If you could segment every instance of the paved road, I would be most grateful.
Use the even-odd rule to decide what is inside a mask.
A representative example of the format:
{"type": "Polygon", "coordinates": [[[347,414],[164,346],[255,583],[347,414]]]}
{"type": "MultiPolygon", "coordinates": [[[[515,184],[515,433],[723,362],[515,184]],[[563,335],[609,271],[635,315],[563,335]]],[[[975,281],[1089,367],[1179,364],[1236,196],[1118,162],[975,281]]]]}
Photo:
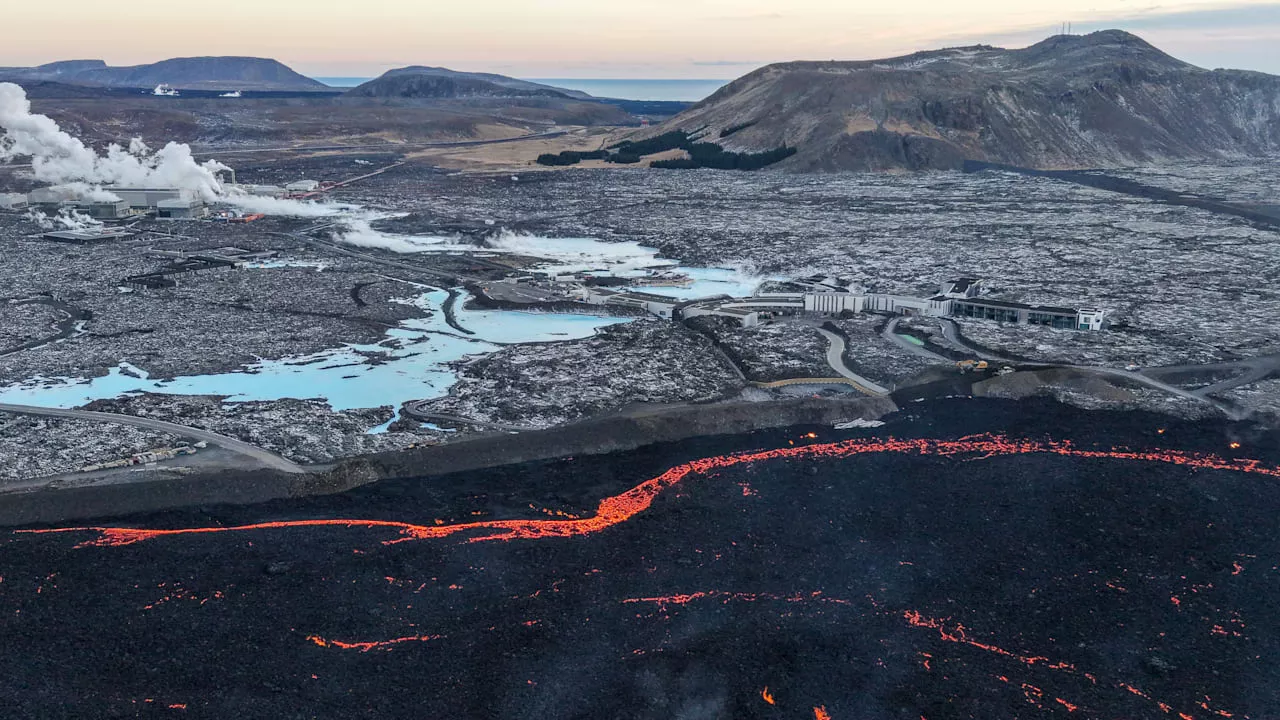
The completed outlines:
{"type": "Polygon", "coordinates": [[[830,341],[826,359],[830,366],[840,375],[852,381],[857,388],[866,394],[874,396],[887,396],[890,391],[882,386],[870,380],[855,373],[847,367],[844,361],[844,354],[847,346],[844,337],[820,327],[815,329],[830,341]]]}
{"type": "Polygon", "coordinates": [[[944,363],[950,364],[952,360],[932,352],[925,347],[912,343],[895,332],[902,318],[893,318],[882,333],[884,339],[916,355],[944,363]]]}
{"type": "MultiPolygon", "coordinates": [[[[1028,362],[1003,357],[972,345],[960,338],[957,324],[953,321],[948,319],[939,319],[939,321],[944,339],[954,347],[960,350],[973,353],[985,360],[1009,364],[1028,365],[1028,362]]],[[[1048,363],[1029,363],[1033,365],[1048,367],[1053,365],[1048,363]]]]}
{"type": "Polygon", "coordinates": [[[29,350],[40,348],[58,341],[80,335],[84,333],[83,324],[91,318],[91,313],[85,310],[77,308],[51,297],[42,296],[20,301],[16,305],[42,304],[47,306],[64,316],[54,325],[59,329],[56,334],[30,341],[9,349],[0,350],[0,357],[10,355],[29,350]]]}
{"type": "Polygon", "coordinates": [[[1240,373],[1231,378],[1191,391],[1196,395],[1205,397],[1239,387],[1256,383],[1275,375],[1280,375],[1280,354],[1276,354],[1235,361],[1198,365],[1184,365],[1146,368],[1140,371],[1145,376],[1159,378],[1167,375],[1203,372],[1234,371],[1240,373]]]}
{"type": "Polygon", "coordinates": [[[417,420],[427,422],[442,421],[470,425],[475,427],[492,429],[510,432],[527,432],[542,429],[534,427],[513,425],[476,420],[461,416],[435,413],[422,407],[433,401],[416,401],[405,406],[405,413],[417,420]]]}
{"type": "Polygon", "coordinates": [[[50,408],[7,404],[0,403],[0,412],[28,415],[77,419],[130,425],[204,441],[253,459],[268,467],[293,474],[307,474],[307,470],[284,458],[263,449],[235,439],[204,430],[153,419],[108,413],[69,409],[50,408]]]}
{"type": "Polygon", "coordinates": [[[1233,419],[1243,419],[1244,413],[1220,401],[1159,380],[1137,372],[1103,367],[1046,363],[1029,363],[1002,357],[980,349],[969,344],[960,339],[956,324],[949,320],[941,320],[944,337],[956,347],[972,352],[984,359],[991,361],[1026,367],[1047,368],[1067,368],[1086,373],[1127,380],[1196,402],[1211,405],[1233,419]]]}

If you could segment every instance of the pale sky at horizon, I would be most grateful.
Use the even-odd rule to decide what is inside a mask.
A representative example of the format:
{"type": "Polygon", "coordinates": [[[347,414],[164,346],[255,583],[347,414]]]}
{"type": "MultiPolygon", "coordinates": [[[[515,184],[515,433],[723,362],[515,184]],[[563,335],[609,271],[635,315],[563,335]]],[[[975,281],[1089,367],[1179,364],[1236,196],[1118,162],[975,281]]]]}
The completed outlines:
{"type": "Polygon", "coordinates": [[[394,67],[417,64],[528,77],[627,78],[733,78],[767,63],[803,59],[869,59],[940,47],[983,43],[1014,47],[1026,45],[1056,32],[1060,22],[1072,20],[1078,33],[1116,26],[1136,33],[1175,56],[1205,67],[1231,67],[1280,73],[1280,3],[1255,0],[967,0],[897,0],[893,3],[844,0],[653,0],[644,3],[585,0],[472,0],[466,3],[306,0],[223,0],[216,4],[183,4],[165,0],[135,0],[126,6],[89,0],[67,0],[55,6],[23,0],[10,0],[0,14],[5,26],[30,28],[30,32],[8,33],[0,52],[0,66],[23,66],[68,59],[100,58],[113,65],[134,65],[168,58],[208,55],[247,55],[275,58],[310,76],[372,76],[394,67]]]}

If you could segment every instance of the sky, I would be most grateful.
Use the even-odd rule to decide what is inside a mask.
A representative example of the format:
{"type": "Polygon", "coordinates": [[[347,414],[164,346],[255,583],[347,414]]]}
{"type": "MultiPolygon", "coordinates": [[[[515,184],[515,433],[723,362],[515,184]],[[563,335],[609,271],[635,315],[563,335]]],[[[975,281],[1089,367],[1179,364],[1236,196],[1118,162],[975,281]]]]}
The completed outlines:
{"type": "Polygon", "coordinates": [[[245,55],[275,58],[312,77],[370,77],[394,67],[416,64],[544,78],[670,78],[731,79],[767,63],[803,59],[873,59],[940,47],[983,43],[1011,47],[1025,46],[1057,32],[1062,22],[1073,22],[1076,33],[1115,27],[1135,32],[1175,56],[1205,67],[1232,67],[1280,73],[1280,2],[1241,0],[859,0],[429,0],[221,0],[216,3],[176,3],[171,0],[131,0],[127,6],[95,0],[63,0],[56,4],[22,0],[6,0],[0,10],[0,26],[29,30],[7,33],[0,49],[0,66],[25,66],[66,59],[102,59],[113,65],[141,64],[171,57],[245,55]]]}

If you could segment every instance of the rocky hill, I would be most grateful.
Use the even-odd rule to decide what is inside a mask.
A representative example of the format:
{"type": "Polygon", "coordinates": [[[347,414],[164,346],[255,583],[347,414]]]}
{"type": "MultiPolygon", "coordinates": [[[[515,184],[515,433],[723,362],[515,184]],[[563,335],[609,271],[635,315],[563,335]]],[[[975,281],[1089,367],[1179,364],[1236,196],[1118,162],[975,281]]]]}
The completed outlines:
{"type": "Polygon", "coordinates": [[[759,152],[789,145],[799,151],[777,167],[800,171],[958,168],[966,158],[1041,168],[1105,167],[1271,153],[1280,150],[1280,77],[1239,70],[1205,70],[1173,58],[1132,34],[1113,30],[1082,36],[1057,36],[1025,49],[1011,50],[980,46],[924,52],[888,60],[853,62],[797,62],[768,66],[737,80],[651,133],[682,130],[736,152],[759,152]]]}
{"type": "Polygon", "coordinates": [[[332,89],[298,73],[276,60],[245,57],[197,57],[171,59],[144,65],[121,67],[112,67],[99,60],[82,60],[58,62],[31,68],[0,68],[0,79],[26,84],[40,82],[54,82],[87,86],[118,88],[151,88],[163,83],[179,90],[327,91],[332,89]]]}
{"type": "Polygon", "coordinates": [[[580,92],[561,89],[495,74],[462,72],[436,67],[411,66],[392,70],[348,92],[347,96],[358,97],[441,99],[452,98],[523,98],[536,97],[570,99],[586,99],[591,97],[580,92]]]}

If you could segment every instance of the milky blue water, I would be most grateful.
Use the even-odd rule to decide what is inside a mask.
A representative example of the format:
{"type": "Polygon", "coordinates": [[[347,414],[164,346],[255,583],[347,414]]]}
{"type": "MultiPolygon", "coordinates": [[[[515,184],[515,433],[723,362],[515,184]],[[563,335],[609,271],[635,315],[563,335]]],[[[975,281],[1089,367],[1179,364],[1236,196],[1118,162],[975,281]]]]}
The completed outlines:
{"type": "MultiPolygon", "coordinates": [[[[159,380],[151,378],[145,369],[123,364],[99,378],[39,378],[0,389],[0,403],[66,408],[137,393],[226,396],[227,402],[270,401],[285,399],[321,399],[336,411],[390,406],[398,408],[407,401],[443,397],[458,380],[450,365],[466,357],[490,354],[509,344],[574,340],[589,337],[601,328],[628,320],[599,315],[467,310],[460,302],[456,309],[457,321],[475,335],[462,335],[446,323],[442,309],[449,293],[427,288],[406,301],[431,313],[429,317],[407,320],[376,344],[339,346],[315,354],[254,363],[234,372],[159,380]]],[[[683,286],[635,285],[638,290],[685,300],[722,295],[749,297],[764,278],[731,268],[690,268],[660,257],[657,250],[637,243],[610,243],[595,239],[505,235],[494,241],[497,249],[545,259],[538,267],[564,272],[588,271],[642,280],[655,274],[687,275],[689,282],[683,286]]],[[[282,268],[312,267],[323,272],[327,263],[281,259],[247,266],[260,273],[282,268]]],[[[375,247],[392,247],[405,238],[365,229],[359,243],[375,247]]],[[[424,252],[433,245],[417,243],[414,252],[424,252]]],[[[394,420],[369,431],[385,432],[394,420]]]]}
{"type": "Polygon", "coordinates": [[[411,320],[388,332],[385,341],[370,345],[346,345],[311,355],[255,363],[235,372],[180,377],[165,381],[148,378],[145,370],[126,365],[112,369],[108,375],[90,380],[70,378],[41,378],[0,389],[0,403],[66,408],[140,392],[180,395],[220,395],[232,402],[319,398],[336,410],[398,406],[407,401],[445,396],[458,377],[447,365],[468,356],[493,353],[505,344],[572,340],[589,337],[599,329],[626,320],[605,316],[504,311],[467,311],[459,305],[456,312],[459,323],[476,334],[468,338],[446,324],[441,308],[448,295],[443,291],[431,291],[414,299],[415,304],[436,311],[428,318],[411,320]],[[361,353],[373,353],[385,361],[371,364],[361,353]]]}
{"type": "Polygon", "coordinates": [[[693,282],[687,286],[653,286],[640,284],[633,286],[634,290],[685,300],[689,300],[724,295],[732,297],[747,297],[752,296],[764,278],[746,274],[739,270],[723,268],[699,268],[677,267],[675,272],[689,277],[693,282]]]}

